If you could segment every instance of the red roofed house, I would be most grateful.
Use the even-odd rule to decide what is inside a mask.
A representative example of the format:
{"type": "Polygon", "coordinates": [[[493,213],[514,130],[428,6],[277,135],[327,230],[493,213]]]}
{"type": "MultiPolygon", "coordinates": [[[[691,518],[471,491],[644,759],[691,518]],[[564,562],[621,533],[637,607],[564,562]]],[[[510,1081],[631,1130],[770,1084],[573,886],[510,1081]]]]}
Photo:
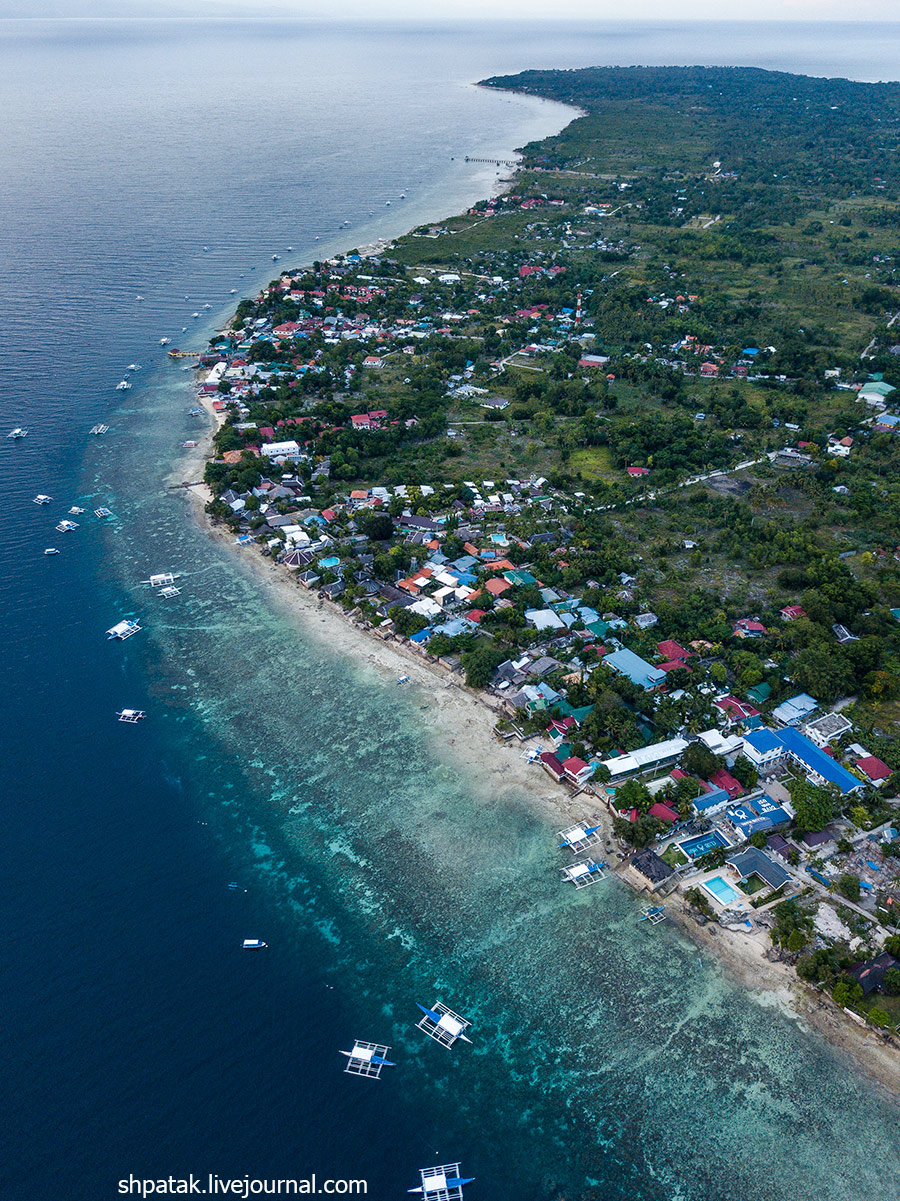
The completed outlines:
{"type": "Polygon", "coordinates": [[[679,815],[667,805],[661,802],[658,802],[653,804],[649,811],[649,816],[653,817],[659,820],[670,822],[677,821],[679,815]]]}
{"type": "Polygon", "coordinates": [[[466,619],[475,623],[478,624],[484,616],[486,611],[481,609],[475,608],[465,614],[466,619]]]}
{"type": "Polygon", "coordinates": [[[486,581],[484,586],[488,592],[495,597],[499,596],[504,592],[512,587],[509,582],[501,578],[493,578],[486,581]]]}
{"type": "Polygon", "coordinates": [[[637,477],[644,476],[649,474],[649,469],[645,467],[633,466],[629,466],[626,470],[628,475],[632,477],[637,477]]]}
{"type": "Polygon", "coordinates": [[[855,765],[872,784],[879,788],[892,774],[890,767],[875,756],[871,755],[857,760],[855,765]]]}
{"type": "Polygon", "coordinates": [[[733,632],[736,637],[758,637],[764,635],[768,632],[765,626],[756,619],[746,618],[737,620],[733,625],[733,632]]]}
{"type": "Polygon", "coordinates": [[[564,761],[563,766],[565,777],[573,783],[577,785],[584,784],[589,778],[593,772],[593,766],[577,756],[571,756],[564,761]]]}
{"type": "Polygon", "coordinates": [[[657,644],[657,653],[668,660],[685,660],[693,655],[693,653],[684,649],[677,641],[671,640],[665,640],[657,644]]]}
{"type": "Polygon", "coordinates": [[[749,719],[760,715],[760,711],[747,702],[743,702],[732,696],[716,699],[713,703],[725,717],[725,723],[726,729],[732,725],[741,723],[749,719]]]}
{"type": "Polygon", "coordinates": [[[792,621],[806,616],[804,609],[799,605],[789,605],[780,610],[780,616],[785,621],[792,621]]]}
{"type": "Polygon", "coordinates": [[[715,788],[720,788],[728,793],[729,798],[733,800],[742,795],[746,791],[741,783],[725,769],[717,769],[709,778],[709,783],[715,788]]]}
{"type": "Polygon", "coordinates": [[[692,670],[686,664],[685,662],[679,659],[672,659],[655,666],[660,670],[667,672],[677,669],[682,668],[688,671],[692,670]]]}
{"type": "Polygon", "coordinates": [[[554,739],[564,739],[568,734],[571,728],[576,725],[575,718],[568,716],[563,718],[552,720],[548,728],[549,736],[554,739]]]}
{"type": "Polygon", "coordinates": [[[554,754],[549,752],[543,752],[540,756],[540,760],[542,765],[555,780],[562,781],[564,774],[564,769],[562,764],[554,754]]]}

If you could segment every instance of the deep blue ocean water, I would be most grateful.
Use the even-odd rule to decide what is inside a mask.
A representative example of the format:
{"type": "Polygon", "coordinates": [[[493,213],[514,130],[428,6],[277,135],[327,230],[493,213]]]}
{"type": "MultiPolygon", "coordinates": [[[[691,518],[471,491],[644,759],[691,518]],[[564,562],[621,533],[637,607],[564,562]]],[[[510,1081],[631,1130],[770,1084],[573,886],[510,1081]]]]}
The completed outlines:
{"type": "Polygon", "coordinates": [[[478,1180],[470,1195],[507,1201],[592,1197],[646,1201],[873,1197],[898,1175],[898,1110],[818,1040],[731,984],[672,930],[637,926],[635,897],[612,882],[577,896],[558,889],[551,827],[525,800],[486,782],[484,764],[462,774],[429,742],[420,718],[437,697],[402,691],[294,624],[235,557],[195,527],[182,495],[166,491],[184,440],[199,432],[187,376],[157,345],[162,336],[197,347],[242,295],[273,275],[272,253],[297,264],[454,211],[489,190],[495,173],[463,163],[463,155],[499,155],[566,122],[562,109],[469,87],[480,76],[523,68],[614,62],[736,62],[868,79],[896,77],[897,27],[697,26],[338,28],[270,22],[0,22],[0,333],[0,430],[28,426],[25,441],[0,440],[4,760],[2,776],[3,928],[0,997],[7,1153],[0,1174],[7,1197],[104,1200],[127,1174],[364,1177],[378,1200],[402,1196],[424,1164],[458,1157],[478,1180]],[[475,1046],[449,1055],[412,1030],[416,1000],[455,1003],[476,1022],[475,1046]],[[401,1064],[375,1086],[343,1076],[337,1051],[358,1037],[385,1040],[401,1064]],[[140,583],[161,568],[181,572],[182,597],[163,602],[140,583]],[[145,631],[124,644],[106,642],[103,631],[124,615],[139,616],[145,631]],[[52,527],[73,503],[87,510],[76,533],[58,535],[52,527]],[[122,705],[149,710],[140,727],[114,721],[122,705]],[[142,363],[130,392],[113,390],[129,362],[142,363]],[[242,954],[243,937],[264,937],[268,952],[242,954]],[[104,439],[87,436],[99,420],[112,426],[104,439]],[[90,514],[100,504],[114,511],[105,524],[90,514]]]}

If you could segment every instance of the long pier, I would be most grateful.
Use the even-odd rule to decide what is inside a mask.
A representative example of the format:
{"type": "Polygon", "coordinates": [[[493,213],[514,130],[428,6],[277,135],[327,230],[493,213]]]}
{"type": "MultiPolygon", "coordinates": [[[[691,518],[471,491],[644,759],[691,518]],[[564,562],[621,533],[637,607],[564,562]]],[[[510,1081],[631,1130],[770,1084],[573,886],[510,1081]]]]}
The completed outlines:
{"type": "Polygon", "coordinates": [[[514,167],[518,165],[517,160],[505,160],[490,158],[475,157],[466,155],[464,161],[468,163],[481,163],[499,166],[514,167]]]}

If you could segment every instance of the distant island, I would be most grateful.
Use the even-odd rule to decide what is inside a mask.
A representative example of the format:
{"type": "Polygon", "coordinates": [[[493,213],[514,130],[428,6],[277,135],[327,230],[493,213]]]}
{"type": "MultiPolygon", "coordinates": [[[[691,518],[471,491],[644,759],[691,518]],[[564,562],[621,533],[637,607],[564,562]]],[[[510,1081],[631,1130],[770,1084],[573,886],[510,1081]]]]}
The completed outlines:
{"type": "Polygon", "coordinates": [[[219,419],[205,473],[209,517],[284,569],[305,593],[487,700],[498,739],[514,743],[558,783],[561,811],[576,819],[573,862],[605,863],[647,893],[648,913],[670,912],[762,981],[769,969],[806,981],[896,1048],[900,1015],[900,309],[900,88],[734,68],[602,68],[493,77],[482,84],[575,104],[583,113],[559,135],[524,147],[519,168],[500,194],[368,254],[358,250],[279,275],[258,296],[246,299],[200,361],[199,396],[219,419]]]}

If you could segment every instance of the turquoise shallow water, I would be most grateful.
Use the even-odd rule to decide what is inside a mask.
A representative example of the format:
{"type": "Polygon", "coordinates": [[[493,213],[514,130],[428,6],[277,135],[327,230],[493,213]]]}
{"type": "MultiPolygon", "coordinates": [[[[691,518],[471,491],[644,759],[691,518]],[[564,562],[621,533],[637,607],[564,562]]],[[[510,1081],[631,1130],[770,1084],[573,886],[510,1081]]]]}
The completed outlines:
{"type": "MultiPolygon", "coordinates": [[[[368,218],[374,201],[408,186],[410,221],[434,217],[485,185],[448,161],[456,150],[506,149],[559,119],[464,91],[462,79],[540,61],[580,63],[601,42],[522,31],[502,53],[476,32],[381,35],[379,66],[368,35],[223,34],[215,41],[158,26],[36,39],[4,60],[10,129],[0,310],[8,335],[1,404],[6,422],[33,427],[24,444],[0,443],[2,603],[6,643],[3,893],[7,919],[0,974],[12,1146],[4,1183],[13,1198],[107,1198],[122,1175],[200,1172],[367,1177],[374,1198],[401,1197],[421,1165],[452,1157],[478,1178],[471,1197],[738,1201],[752,1195],[849,1201],[883,1195],[898,1166],[898,1110],[819,1040],[734,986],[672,928],[639,925],[637,899],[613,879],[578,894],[559,885],[553,823],[514,791],[499,792],[477,762],[463,773],[428,740],[420,706],[438,704],[437,694],[398,687],[291,620],[231,549],[208,538],[191,519],[184,496],[165,489],[180,442],[199,431],[185,374],[163,357],[157,338],[190,323],[191,345],[228,309],[228,290],[265,277],[268,255],[290,238],[300,259],[350,219],[350,242],[403,226],[395,215],[368,218]],[[369,63],[364,103],[318,97],[302,123],[273,135],[263,78],[327,60],[333,67],[369,63]],[[474,1045],[448,1054],[414,1032],[415,1003],[440,997],[473,1019],[474,1045]],[[338,1050],[358,1036],[390,1042],[398,1065],[376,1086],[342,1076],[338,1050]],[[114,510],[104,525],[87,516],[54,560],[40,555],[54,521],[75,501],[114,510]],[[232,183],[209,170],[239,153],[249,119],[266,132],[232,183]],[[152,570],[178,570],[183,596],[166,603],[140,586],[152,570]],[[421,129],[423,94],[443,104],[440,162],[421,129]],[[102,631],[130,613],[146,628],[126,644],[107,644],[102,631]],[[235,85],[197,83],[196,62],[206,54],[235,85]],[[126,362],[145,362],[130,393],[111,392],[126,362]],[[112,717],[125,704],[149,710],[143,726],[121,727],[112,717]],[[245,937],[266,939],[266,954],[241,955],[245,937]],[[366,130],[400,130],[374,152],[366,130]],[[113,426],[104,440],[85,437],[101,417],[113,426]],[[350,150],[340,131],[370,121],[350,150]],[[47,511],[29,502],[37,490],[57,498],[47,511]],[[132,163],[112,176],[127,145],[132,163]],[[265,204],[252,180],[266,178],[265,204]]],[[[666,54],[668,33],[619,33],[602,44],[623,62],[666,54]]],[[[727,56],[733,34],[706,30],[705,54],[727,56]]],[[[846,36],[820,35],[829,63],[853,50],[846,36]]],[[[793,51],[785,34],[772,61],[783,64],[793,51]]]]}

